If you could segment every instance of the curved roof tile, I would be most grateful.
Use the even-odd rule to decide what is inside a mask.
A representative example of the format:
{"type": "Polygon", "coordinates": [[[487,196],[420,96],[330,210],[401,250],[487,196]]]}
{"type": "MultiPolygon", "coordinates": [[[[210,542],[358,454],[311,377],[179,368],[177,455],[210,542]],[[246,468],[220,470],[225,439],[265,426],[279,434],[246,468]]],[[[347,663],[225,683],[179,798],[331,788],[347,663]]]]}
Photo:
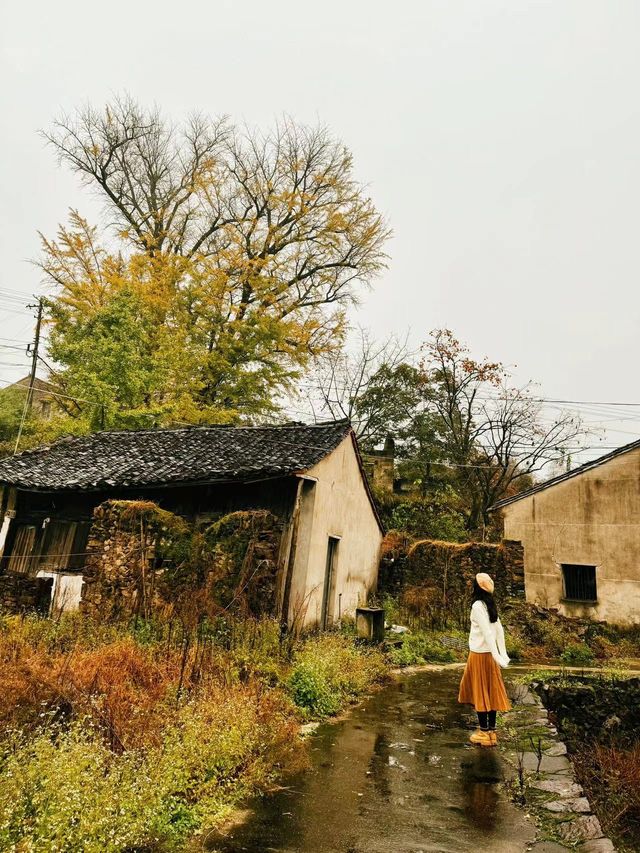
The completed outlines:
{"type": "Polygon", "coordinates": [[[254,427],[216,426],[130,431],[100,432],[88,436],[64,438],[52,444],[0,460],[0,482],[26,489],[55,491],[68,489],[93,490],[109,487],[130,487],[202,482],[243,481],[284,476],[307,470],[329,454],[351,431],[350,422],[344,420],[314,425],[296,424],[254,427]]]}

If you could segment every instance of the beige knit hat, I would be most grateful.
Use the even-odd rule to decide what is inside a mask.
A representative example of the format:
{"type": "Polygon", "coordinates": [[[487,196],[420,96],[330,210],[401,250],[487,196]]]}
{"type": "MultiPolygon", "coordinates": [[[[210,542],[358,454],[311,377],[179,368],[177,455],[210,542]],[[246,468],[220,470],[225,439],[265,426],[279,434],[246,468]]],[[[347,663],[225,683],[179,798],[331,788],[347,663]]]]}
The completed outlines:
{"type": "Polygon", "coordinates": [[[479,587],[488,593],[492,594],[494,590],[494,582],[488,574],[484,573],[478,573],[475,577],[476,583],[477,581],[479,587]]]}

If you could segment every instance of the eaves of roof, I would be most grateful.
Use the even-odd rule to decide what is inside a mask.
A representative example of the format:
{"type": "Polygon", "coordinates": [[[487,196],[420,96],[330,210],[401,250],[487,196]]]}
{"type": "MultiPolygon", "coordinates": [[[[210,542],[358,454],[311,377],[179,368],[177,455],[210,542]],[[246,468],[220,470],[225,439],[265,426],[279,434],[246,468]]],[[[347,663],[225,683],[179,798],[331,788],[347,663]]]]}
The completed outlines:
{"type": "Polygon", "coordinates": [[[607,463],[612,460],[627,453],[640,448],[640,439],[625,445],[624,445],[601,457],[590,461],[572,470],[552,478],[523,491],[515,495],[497,502],[489,508],[490,512],[497,510],[561,483],[607,463]]]}

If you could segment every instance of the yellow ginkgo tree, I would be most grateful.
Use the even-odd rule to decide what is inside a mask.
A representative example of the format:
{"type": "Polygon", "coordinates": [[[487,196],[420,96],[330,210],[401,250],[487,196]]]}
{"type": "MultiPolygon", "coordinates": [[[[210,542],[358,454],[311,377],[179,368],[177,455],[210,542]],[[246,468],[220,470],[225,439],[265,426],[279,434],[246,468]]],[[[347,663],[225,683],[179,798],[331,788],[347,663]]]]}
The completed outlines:
{"type": "Polygon", "coordinates": [[[276,400],[314,357],[341,344],[347,310],[385,265],[384,245],[390,231],[361,184],[354,179],[351,154],[323,128],[300,126],[287,118],[268,133],[236,128],[229,120],[194,116],[180,127],[169,122],[156,110],[146,110],[129,98],[121,98],[101,110],[89,107],[58,119],[46,136],[61,160],[105,201],[104,225],[91,225],[74,210],[54,239],[42,238],[41,266],[54,291],[47,301],[51,356],[58,367],[57,376],[69,394],[93,400],[92,424],[137,426],[180,422],[225,421],[273,413],[276,400]]]}

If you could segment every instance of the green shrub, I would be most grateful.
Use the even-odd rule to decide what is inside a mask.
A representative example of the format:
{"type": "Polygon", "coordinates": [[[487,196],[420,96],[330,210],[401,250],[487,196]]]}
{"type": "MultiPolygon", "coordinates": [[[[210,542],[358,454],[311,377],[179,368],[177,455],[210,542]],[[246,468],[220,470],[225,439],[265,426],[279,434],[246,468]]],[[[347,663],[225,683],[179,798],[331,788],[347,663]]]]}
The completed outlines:
{"type": "Polygon", "coordinates": [[[255,685],[223,691],[189,702],[179,710],[175,723],[165,729],[162,744],[118,753],[107,748],[102,731],[88,720],[79,720],[66,729],[54,726],[30,739],[16,736],[5,741],[0,752],[0,850],[22,850],[34,853],[122,853],[135,850],[184,850],[186,838],[196,831],[217,825],[240,799],[271,786],[284,767],[293,770],[301,767],[300,741],[296,738],[297,724],[289,699],[279,690],[258,692],[255,685]]]}
{"type": "Polygon", "coordinates": [[[468,533],[462,513],[448,505],[446,501],[441,501],[430,498],[421,499],[413,498],[396,505],[390,516],[389,526],[393,529],[409,532],[414,536],[421,538],[454,542],[465,542],[468,538],[468,533]]]}
{"type": "Polygon", "coordinates": [[[94,649],[108,643],[116,641],[126,635],[128,629],[126,623],[113,623],[101,622],[85,617],[81,612],[64,613],[58,618],[52,619],[30,614],[25,616],[7,615],[0,620],[0,634],[4,634],[13,643],[26,643],[45,651],[65,654],[79,646],[85,649],[94,649]]]}
{"type": "Polygon", "coordinates": [[[328,634],[309,639],[295,655],[293,666],[286,683],[289,693],[306,718],[316,719],[335,714],[350,702],[356,699],[385,677],[387,666],[383,655],[379,650],[355,645],[350,638],[337,634],[328,634]]]}
{"type": "Polygon", "coordinates": [[[310,717],[322,717],[336,714],[341,708],[341,697],[339,692],[331,682],[323,666],[311,660],[306,660],[298,663],[290,675],[287,685],[294,702],[299,707],[310,717]]]}
{"type": "Polygon", "coordinates": [[[568,665],[592,665],[594,658],[592,650],[584,643],[569,643],[561,655],[561,660],[568,665]]]}
{"type": "Polygon", "coordinates": [[[508,656],[515,661],[519,661],[523,659],[525,649],[525,645],[522,639],[518,636],[512,633],[508,633],[506,636],[506,648],[508,656]]]}
{"type": "Polygon", "coordinates": [[[189,632],[182,626],[140,620],[109,625],[71,614],[58,621],[15,617],[0,617],[0,838],[0,850],[72,853],[121,853],[184,850],[190,837],[218,824],[241,799],[271,787],[283,773],[299,769],[304,754],[298,734],[300,717],[320,718],[336,713],[385,677],[388,664],[381,650],[357,644],[352,630],[298,640],[292,635],[283,638],[277,620],[228,617],[206,621],[189,632]]]}
{"type": "Polygon", "coordinates": [[[419,665],[427,663],[443,663],[455,661],[455,656],[452,650],[441,643],[437,635],[420,632],[403,634],[403,640],[401,645],[392,649],[390,655],[392,663],[397,666],[406,666],[419,665]]]}
{"type": "Polygon", "coordinates": [[[45,733],[26,743],[9,743],[2,757],[2,773],[0,779],[0,850],[24,849],[38,853],[55,850],[71,853],[117,853],[137,845],[154,843],[154,821],[160,810],[161,794],[159,788],[151,783],[145,764],[139,753],[112,754],[89,726],[78,724],[70,730],[45,733]]]}
{"type": "Polygon", "coordinates": [[[563,623],[557,623],[550,621],[541,623],[539,631],[542,637],[542,644],[550,657],[561,657],[568,647],[577,644],[575,634],[571,633],[563,623]]]}

